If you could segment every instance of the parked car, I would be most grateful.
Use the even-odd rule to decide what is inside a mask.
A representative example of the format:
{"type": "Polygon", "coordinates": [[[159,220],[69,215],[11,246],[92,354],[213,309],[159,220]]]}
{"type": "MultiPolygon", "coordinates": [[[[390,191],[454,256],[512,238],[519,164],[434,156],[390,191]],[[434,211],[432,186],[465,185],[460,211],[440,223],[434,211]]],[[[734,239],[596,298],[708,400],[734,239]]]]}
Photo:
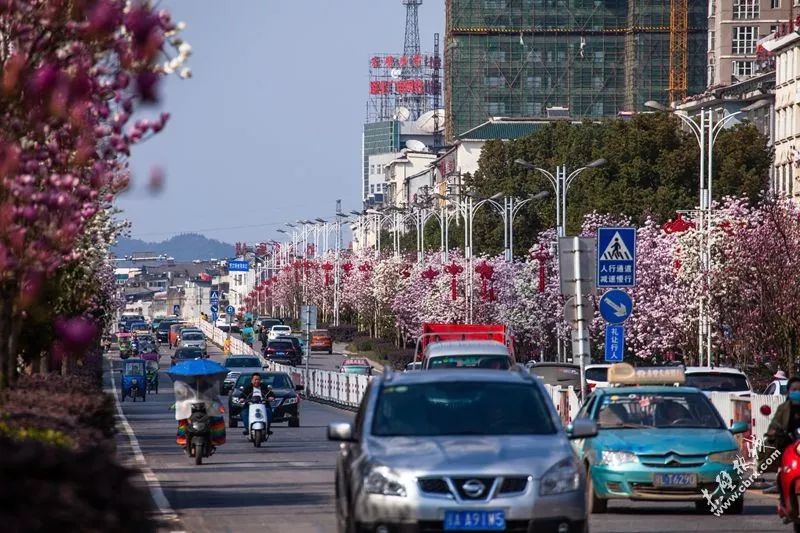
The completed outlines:
{"type": "Polygon", "coordinates": [[[294,343],[287,339],[276,339],[268,342],[263,355],[270,361],[280,364],[287,364],[293,366],[299,366],[302,362],[302,355],[296,348],[294,343]]]}
{"type": "Polygon", "coordinates": [[[310,351],[325,351],[329,354],[333,354],[333,342],[331,336],[327,330],[315,330],[311,332],[310,347],[310,351]]]}
{"type": "Polygon", "coordinates": [[[223,395],[228,394],[234,386],[240,375],[247,375],[251,376],[254,373],[263,371],[261,359],[257,357],[249,355],[232,355],[225,359],[224,365],[229,371],[222,384],[221,391],[223,395]]]}
{"type": "Polygon", "coordinates": [[[285,335],[291,335],[292,331],[291,327],[287,325],[275,325],[270,328],[268,336],[268,340],[273,340],[280,336],[285,335]]]}
{"type": "MultiPolygon", "coordinates": [[[[275,399],[271,403],[273,414],[272,423],[288,422],[288,427],[299,427],[300,423],[299,412],[300,399],[297,392],[303,389],[302,385],[295,386],[289,374],[282,372],[267,372],[261,371],[262,384],[269,385],[275,395],[275,399]]],[[[241,411],[246,399],[241,396],[243,389],[251,381],[251,374],[243,374],[236,381],[228,399],[229,427],[237,427],[241,417],[241,411]]]]}
{"type": "Polygon", "coordinates": [[[587,532],[586,473],[567,439],[590,439],[598,433],[595,422],[578,418],[566,430],[542,384],[527,372],[463,369],[411,372],[376,378],[367,390],[354,423],[335,423],[328,426],[328,439],[342,443],[337,455],[335,512],[339,531],[463,531],[467,530],[587,532]]]}
{"type": "Polygon", "coordinates": [[[715,392],[730,392],[735,393],[740,396],[748,396],[752,393],[752,388],[748,379],[744,373],[737,369],[725,367],[705,367],[691,366],[685,368],[685,382],[686,386],[698,388],[706,393],[715,392]]]}

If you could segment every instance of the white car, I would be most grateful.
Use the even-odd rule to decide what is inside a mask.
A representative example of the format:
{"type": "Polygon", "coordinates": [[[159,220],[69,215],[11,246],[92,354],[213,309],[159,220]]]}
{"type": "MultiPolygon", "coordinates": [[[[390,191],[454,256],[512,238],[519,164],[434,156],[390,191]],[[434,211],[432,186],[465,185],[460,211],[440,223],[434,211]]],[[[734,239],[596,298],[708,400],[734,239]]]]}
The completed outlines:
{"type": "Polygon", "coordinates": [[[728,392],[735,393],[740,396],[749,396],[752,392],[752,387],[747,377],[744,373],[737,369],[726,367],[705,367],[691,366],[685,368],[685,386],[698,388],[705,392],[707,395],[712,392],[728,392]]]}
{"type": "Polygon", "coordinates": [[[608,370],[611,364],[604,363],[602,364],[590,364],[585,366],[585,378],[589,391],[590,392],[597,388],[609,387],[608,376],[608,370]]]}
{"type": "Polygon", "coordinates": [[[274,340],[281,336],[290,336],[292,332],[291,326],[286,325],[275,325],[271,327],[271,328],[268,334],[268,340],[274,340]]]}
{"type": "Polygon", "coordinates": [[[763,393],[764,395],[781,396],[786,396],[787,394],[788,379],[776,379],[769,384],[766,388],[763,393]]]}

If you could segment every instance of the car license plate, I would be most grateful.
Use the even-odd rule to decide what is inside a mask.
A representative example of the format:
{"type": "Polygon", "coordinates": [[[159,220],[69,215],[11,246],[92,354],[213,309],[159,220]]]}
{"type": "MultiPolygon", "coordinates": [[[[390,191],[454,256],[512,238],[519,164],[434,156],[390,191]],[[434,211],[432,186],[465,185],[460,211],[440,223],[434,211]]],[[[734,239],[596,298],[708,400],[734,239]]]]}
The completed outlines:
{"type": "Polygon", "coordinates": [[[676,488],[679,487],[683,488],[688,487],[692,488],[697,486],[697,474],[683,474],[671,473],[669,474],[655,474],[653,481],[655,486],[668,488],[672,487],[676,488]]]}
{"type": "Polygon", "coordinates": [[[287,354],[284,352],[277,352],[276,355],[283,356],[287,354]]]}
{"type": "Polygon", "coordinates": [[[444,526],[444,531],[506,531],[505,513],[501,510],[487,510],[485,511],[445,511],[444,526]]]}

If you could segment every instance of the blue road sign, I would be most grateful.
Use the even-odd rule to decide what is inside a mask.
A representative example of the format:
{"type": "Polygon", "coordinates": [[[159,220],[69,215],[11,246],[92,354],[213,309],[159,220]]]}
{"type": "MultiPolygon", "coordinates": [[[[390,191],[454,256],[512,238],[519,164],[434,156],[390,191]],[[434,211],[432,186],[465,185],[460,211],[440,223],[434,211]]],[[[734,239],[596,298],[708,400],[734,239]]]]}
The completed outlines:
{"type": "Polygon", "coordinates": [[[226,308],[226,313],[231,316],[235,315],[236,311],[235,307],[231,305],[228,305],[226,308]]]}
{"type": "Polygon", "coordinates": [[[210,310],[212,314],[217,314],[219,311],[218,304],[213,304],[210,306],[210,310]]]}
{"type": "Polygon", "coordinates": [[[212,322],[216,322],[218,318],[218,316],[217,312],[213,311],[212,310],[211,317],[212,322]]]}
{"type": "Polygon", "coordinates": [[[632,312],[633,304],[631,297],[625,291],[618,289],[612,289],[603,294],[600,299],[598,304],[600,313],[603,319],[610,324],[621,324],[629,318],[632,312]]]}
{"type": "Polygon", "coordinates": [[[624,327],[619,325],[607,325],[605,332],[605,362],[619,362],[623,361],[624,349],[625,345],[624,340],[624,327]]]}
{"type": "Polygon", "coordinates": [[[634,287],[636,280],[636,228],[628,227],[618,227],[614,228],[599,228],[597,238],[597,274],[596,281],[597,287],[634,287]]]}
{"type": "Polygon", "coordinates": [[[173,304],[173,314],[177,315],[178,314],[180,313],[180,305],[175,304],[174,306],[173,304]]]}
{"type": "Polygon", "coordinates": [[[213,289],[210,293],[210,303],[213,305],[218,305],[219,301],[219,291],[213,289]]]}
{"type": "Polygon", "coordinates": [[[249,262],[245,261],[229,260],[227,264],[229,272],[249,272],[249,262]]]}

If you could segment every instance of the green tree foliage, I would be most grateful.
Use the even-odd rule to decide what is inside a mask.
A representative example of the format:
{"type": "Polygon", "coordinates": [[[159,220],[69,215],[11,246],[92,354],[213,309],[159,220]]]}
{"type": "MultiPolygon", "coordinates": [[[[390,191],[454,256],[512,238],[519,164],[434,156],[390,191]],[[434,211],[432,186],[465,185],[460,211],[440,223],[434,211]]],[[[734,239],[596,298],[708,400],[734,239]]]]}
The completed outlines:
{"type": "MultiPolygon", "coordinates": [[[[573,124],[562,122],[551,124],[528,137],[508,142],[492,141],[485,145],[476,174],[467,178],[467,182],[480,196],[487,197],[500,193],[523,198],[540,191],[553,191],[549,181],[542,173],[529,171],[513,162],[521,158],[553,173],[558,165],[566,165],[568,173],[600,158],[608,160],[603,167],[586,170],[576,177],[569,189],[567,213],[567,234],[578,231],[583,216],[592,211],[623,215],[641,225],[649,215],[659,222],[673,217],[677,210],[694,208],[698,203],[699,147],[693,134],[681,130],[679,120],[666,114],[642,114],[627,120],[611,120],[600,123],[573,124]]],[[[755,202],[766,187],[771,154],[766,148],[766,139],[752,125],[743,124],[720,133],[715,146],[714,179],[714,198],[718,199],[726,195],[745,195],[755,202]]],[[[549,198],[528,203],[519,212],[514,222],[515,254],[525,253],[540,231],[555,225],[555,199],[552,193],[549,198]]],[[[475,214],[474,231],[476,246],[483,252],[500,252],[503,240],[503,228],[498,215],[486,205],[475,214]]]]}

